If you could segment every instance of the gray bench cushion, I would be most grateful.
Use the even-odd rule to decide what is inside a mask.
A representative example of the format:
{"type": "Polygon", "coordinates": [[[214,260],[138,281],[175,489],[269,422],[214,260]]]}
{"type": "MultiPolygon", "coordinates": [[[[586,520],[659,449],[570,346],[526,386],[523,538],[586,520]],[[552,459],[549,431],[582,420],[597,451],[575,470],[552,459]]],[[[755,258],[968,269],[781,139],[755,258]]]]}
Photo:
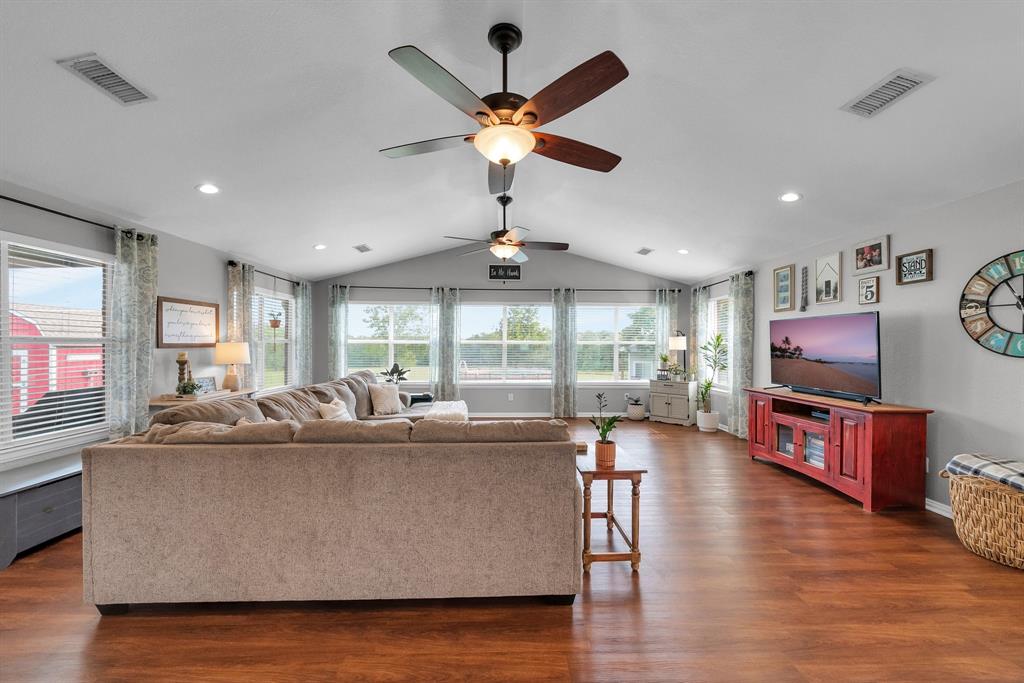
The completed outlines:
{"type": "Polygon", "coordinates": [[[1024,491],[1024,461],[999,458],[983,454],[961,454],[956,456],[946,465],[946,469],[950,474],[957,475],[980,476],[1007,485],[1017,490],[1024,491]]]}

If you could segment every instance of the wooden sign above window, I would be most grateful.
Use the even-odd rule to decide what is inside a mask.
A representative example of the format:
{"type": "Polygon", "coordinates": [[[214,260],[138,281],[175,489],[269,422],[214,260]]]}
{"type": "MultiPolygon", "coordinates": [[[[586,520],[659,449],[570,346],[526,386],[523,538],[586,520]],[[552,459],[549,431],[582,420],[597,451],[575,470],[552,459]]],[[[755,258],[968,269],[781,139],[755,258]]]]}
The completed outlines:
{"type": "Polygon", "coordinates": [[[214,347],[219,339],[219,304],[165,297],[157,297],[157,348],[197,348],[214,347]]]}
{"type": "Polygon", "coordinates": [[[522,281],[522,264],[499,263],[501,264],[488,264],[488,281],[522,281]]]}

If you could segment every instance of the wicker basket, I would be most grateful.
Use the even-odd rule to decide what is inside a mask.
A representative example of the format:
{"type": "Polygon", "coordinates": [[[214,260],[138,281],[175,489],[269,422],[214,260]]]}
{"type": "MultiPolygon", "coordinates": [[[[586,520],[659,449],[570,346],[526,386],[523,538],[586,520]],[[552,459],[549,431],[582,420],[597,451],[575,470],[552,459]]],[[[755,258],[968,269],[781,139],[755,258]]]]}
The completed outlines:
{"type": "Polygon", "coordinates": [[[940,475],[950,480],[950,497],[956,533],[965,547],[984,558],[1019,569],[1024,569],[1024,492],[982,477],[950,474],[944,470],[940,475]]]}

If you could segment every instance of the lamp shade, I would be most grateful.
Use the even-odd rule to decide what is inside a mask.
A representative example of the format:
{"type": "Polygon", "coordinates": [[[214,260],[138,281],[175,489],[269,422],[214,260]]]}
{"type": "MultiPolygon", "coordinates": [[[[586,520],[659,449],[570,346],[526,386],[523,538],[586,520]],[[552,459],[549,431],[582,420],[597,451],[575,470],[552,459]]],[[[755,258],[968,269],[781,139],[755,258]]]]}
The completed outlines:
{"type": "Polygon", "coordinates": [[[236,364],[248,364],[251,362],[250,357],[249,344],[245,342],[220,342],[216,344],[214,356],[214,363],[223,365],[236,364]]]}
{"type": "Polygon", "coordinates": [[[482,128],[474,137],[474,145],[479,152],[493,163],[502,164],[515,164],[533,150],[537,140],[528,130],[509,123],[502,123],[497,125],[482,128]]]}
{"type": "Polygon", "coordinates": [[[669,337],[669,350],[673,351],[686,349],[686,335],[681,335],[679,336],[675,336],[669,337]]]}
{"type": "Polygon", "coordinates": [[[510,258],[520,251],[516,245],[500,244],[492,245],[489,249],[495,256],[503,260],[510,258]]]}

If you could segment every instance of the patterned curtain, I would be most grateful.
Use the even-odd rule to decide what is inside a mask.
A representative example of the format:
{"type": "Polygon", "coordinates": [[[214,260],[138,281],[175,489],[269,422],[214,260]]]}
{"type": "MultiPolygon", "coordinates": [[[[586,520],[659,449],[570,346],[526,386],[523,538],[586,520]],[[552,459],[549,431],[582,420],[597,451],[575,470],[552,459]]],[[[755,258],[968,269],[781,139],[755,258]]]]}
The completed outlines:
{"type": "Polygon", "coordinates": [[[674,336],[676,331],[680,329],[678,322],[678,289],[656,289],[656,324],[655,335],[657,355],[670,354],[669,345],[669,337],[674,336]]]}
{"type": "Polygon", "coordinates": [[[296,382],[301,386],[312,384],[312,289],[310,283],[306,281],[300,281],[295,286],[295,317],[296,325],[295,338],[296,382]]]}
{"type": "Polygon", "coordinates": [[[257,329],[259,322],[254,318],[255,302],[255,270],[253,265],[228,262],[228,297],[227,308],[228,330],[226,341],[249,343],[250,365],[237,365],[240,387],[254,387],[258,389],[263,387],[262,367],[263,347],[255,342],[258,338],[257,329]]]}
{"type": "Polygon", "coordinates": [[[430,363],[432,379],[432,390],[435,400],[447,401],[459,399],[459,326],[460,291],[456,288],[433,287],[431,291],[431,308],[433,320],[431,327],[430,363]]]}
{"type": "Polygon", "coordinates": [[[349,285],[333,284],[330,286],[328,318],[329,330],[328,348],[329,346],[328,369],[329,380],[339,379],[345,375],[345,346],[347,334],[347,317],[349,294],[349,285]]]}
{"type": "Polygon", "coordinates": [[[752,386],[754,318],[754,275],[752,270],[732,275],[729,282],[731,337],[728,348],[731,384],[728,402],[728,431],[738,437],[746,440],[748,432],[747,411],[747,400],[742,388],[752,386]]]}
{"type": "Polygon", "coordinates": [[[552,289],[553,319],[553,336],[552,418],[576,417],[576,300],[575,289],[552,289]]]}
{"type": "Polygon", "coordinates": [[[692,290],[690,317],[690,329],[687,339],[689,363],[691,370],[695,375],[697,381],[703,381],[706,372],[706,368],[698,348],[707,341],[707,313],[709,297],[709,290],[704,287],[699,287],[692,290]]]}
{"type": "Polygon", "coordinates": [[[118,227],[115,231],[115,260],[112,279],[110,367],[107,380],[111,429],[114,436],[125,436],[144,430],[148,424],[148,407],[153,368],[154,341],[156,324],[157,257],[158,253],[157,236],[118,227]]]}

